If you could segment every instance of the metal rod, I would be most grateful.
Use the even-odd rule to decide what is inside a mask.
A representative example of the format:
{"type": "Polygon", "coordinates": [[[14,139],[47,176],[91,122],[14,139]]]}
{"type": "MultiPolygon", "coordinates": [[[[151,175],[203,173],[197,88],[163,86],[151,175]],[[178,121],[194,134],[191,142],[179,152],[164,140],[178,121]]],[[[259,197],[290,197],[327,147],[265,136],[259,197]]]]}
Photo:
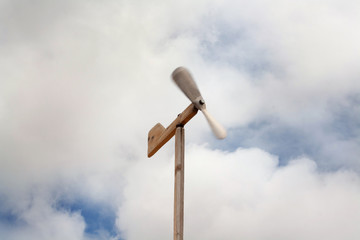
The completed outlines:
{"type": "Polygon", "coordinates": [[[184,205],[184,129],[183,125],[179,125],[176,127],[175,138],[175,173],[174,196],[174,240],[183,240],[184,205]]]}

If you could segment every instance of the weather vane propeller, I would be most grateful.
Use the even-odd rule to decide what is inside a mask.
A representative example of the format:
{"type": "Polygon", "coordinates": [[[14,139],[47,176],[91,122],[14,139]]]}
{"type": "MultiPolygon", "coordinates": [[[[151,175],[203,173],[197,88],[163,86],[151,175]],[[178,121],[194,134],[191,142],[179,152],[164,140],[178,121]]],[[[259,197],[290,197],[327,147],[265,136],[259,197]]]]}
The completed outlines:
{"type": "Polygon", "coordinates": [[[166,129],[159,123],[154,126],[148,133],[148,158],[152,156],[167,142],[175,135],[175,175],[174,198],[174,240],[183,240],[183,223],[184,201],[184,146],[185,148],[184,139],[184,125],[196,115],[198,110],[202,112],[207,120],[215,136],[220,139],[224,139],[226,136],[226,131],[223,126],[216,121],[207,111],[205,102],[201,95],[199,90],[189,71],[183,67],[179,67],[173,71],[172,78],[177,85],[190,100],[192,102],[166,129]]]}

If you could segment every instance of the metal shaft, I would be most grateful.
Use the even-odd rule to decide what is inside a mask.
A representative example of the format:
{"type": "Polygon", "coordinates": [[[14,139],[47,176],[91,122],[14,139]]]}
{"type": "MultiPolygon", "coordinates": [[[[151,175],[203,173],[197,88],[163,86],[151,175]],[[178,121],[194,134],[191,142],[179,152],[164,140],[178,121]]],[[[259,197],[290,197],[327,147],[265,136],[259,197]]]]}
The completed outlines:
{"type": "Polygon", "coordinates": [[[183,240],[184,205],[184,130],[183,125],[179,125],[176,127],[175,138],[175,175],[174,198],[174,240],[183,240]]]}

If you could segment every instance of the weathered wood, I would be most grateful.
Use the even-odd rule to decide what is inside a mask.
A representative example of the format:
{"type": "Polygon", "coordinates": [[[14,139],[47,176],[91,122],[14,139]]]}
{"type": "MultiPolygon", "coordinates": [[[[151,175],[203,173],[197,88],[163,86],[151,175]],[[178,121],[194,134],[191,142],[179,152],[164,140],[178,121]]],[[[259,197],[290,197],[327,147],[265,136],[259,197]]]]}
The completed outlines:
{"type": "Polygon", "coordinates": [[[175,131],[177,126],[180,125],[185,125],[191,118],[195,116],[198,110],[193,104],[190,104],[166,129],[159,123],[157,124],[149,131],[148,136],[148,156],[149,158],[155,154],[159,149],[175,135],[175,131]]]}
{"type": "Polygon", "coordinates": [[[175,168],[174,201],[174,240],[183,240],[183,234],[184,212],[184,168],[185,170],[184,161],[184,130],[183,126],[179,126],[176,128],[175,139],[175,168]]]}

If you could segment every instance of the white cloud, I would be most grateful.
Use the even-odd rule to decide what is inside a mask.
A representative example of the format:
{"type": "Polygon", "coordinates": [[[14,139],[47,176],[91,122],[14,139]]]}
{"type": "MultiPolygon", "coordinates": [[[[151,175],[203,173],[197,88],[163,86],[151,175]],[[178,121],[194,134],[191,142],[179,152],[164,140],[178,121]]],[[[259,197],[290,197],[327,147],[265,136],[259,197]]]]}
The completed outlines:
{"type": "MultiPolygon", "coordinates": [[[[225,19],[227,25],[231,26],[230,30],[241,33],[238,38],[232,39],[228,46],[221,47],[215,54],[221,56],[226,53],[224,60],[240,60],[241,66],[238,61],[229,62],[242,69],[248,64],[246,57],[252,54],[256,54],[251,64],[264,62],[268,65],[264,70],[264,75],[260,77],[261,83],[256,83],[254,87],[258,91],[252,91],[262,103],[259,107],[264,112],[279,116],[285,121],[298,123],[316,116],[316,112],[322,113],[322,109],[326,108],[329,100],[334,99],[338,100],[350,94],[358,92],[360,87],[357,77],[359,72],[355,64],[360,58],[357,43],[360,39],[360,32],[355,30],[360,19],[351,14],[351,7],[347,8],[349,3],[356,4],[348,1],[341,2],[342,7],[336,2],[331,4],[323,1],[304,1],[295,3],[291,1],[280,1],[270,2],[258,1],[246,4],[227,1],[219,12],[220,19],[225,19]],[[299,116],[298,111],[304,112],[303,116],[299,116]],[[245,55],[243,51],[249,51],[245,55]]],[[[319,116],[321,120],[329,116],[324,114],[319,116]]],[[[241,86],[233,90],[241,93],[241,86]]],[[[228,81],[236,82],[236,77],[228,81]]],[[[250,103],[242,101],[245,105],[250,103]]]]}
{"type": "MultiPolygon", "coordinates": [[[[318,171],[315,162],[307,158],[295,159],[285,166],[279,167],[277,158],[259,149],[239,149],[234,152],[223,152],[209,149],[205,146],[192,145],[187,149],[185,167],[185,239],[233,239],[240,238],[263,239],[357,239],[360,235],[357,223],[360,219],[360,209],[358,203],[360,199],[360,179],[354,172],[340,171],[324,173],[318,171]]],[[[162,158],[155,157],[150,160],[143,161],[133,167],[127,176],[128,182],[124,192],[125,201],[119,210],[119,227],[126,229],[126,239],[138,239],[142,238],[153,239],[171,237],[173,176],[173,159],[167,161],[162,158]]]]}
{"type": "MultiPolygon", "coordinates": [[[[84,235],[85,224],[79,212],[75,213],[71,213],[63,211],[56,211],[50,204],[51,200],[41,195],[41,193],[34,191],[35,197],[26,200],[26,205],[19,206],[19,203],[9,203],[14,206],[15,204],[16,208],[11,209],[11,213],[15,216],[13,220],[15,224],[11,225],[8,223],[0,223],[0,234],[3,239],[11,240],[34,239],[87,239],[84,235]]],[[[21,201],[25,199],[17,199],[21,201]]]]}
{"type": "MultiPolygon", "coordinates": [[[[0,1],[0,73],[1,77],[0,100],[0,212],[16,211],[27,224],[8,228],[4,222],[0,224],[1,236],[10,239],[20,239],[31,236],[37,239],[84,239],[85,222],[78,212],[72,213],[56,208],[56,202],[63,199],[74,201],[79,198],[119,208],[118,226],[129,239],[171,237],[172,166],[168,159],[172,153],[172,147],[167,146],[152,159],[146,159],[146,134],[157,121],[166,126],[188,105],[188,101],[170,80],[171,71],[181,64],[190,68],[212,113],[231,130],[259,120],[275,120],[279,126],[292,127],[315,139],[320,153],[312,160],[300,159],[284,167],[278,167],[276,158],[263,150],[245,149],[230,153],[212,150],[196,145],[189,151],[188,168],[187,213],[186,234],[193,238],[234,238],[235,232],[252,239],[284,238],[295,235],[301,238],[327,237],[336,239],[341,234],[351,240],[359,234],[346,219],[358,220],[360,214],[353,201],[358,199],[358,178],[355,173],[338,171],[326,174],[316,170],[315,161],[338,167],[358,168],[358,119],[356,114],[351,117],[355,122],[347,131],[356,133],[351,137],[339,137],[339,131],[332,129],[334,122],[341,122],[337,116],[342,108],[357,113],[356,101],[349,101],[349,95],[357,95],[360,89],[358,63],[360,59],[358,1],[271,1],[183,1],[175,3],[164,1],[40,1],[17,1],[0,1]],[[144,196],[148,197],[148,205],[143,204],[144,196]],[[335,226],[340,220],[347,226],[335,226]],[[300,224],[309,231],[301,232],[300,224]]],[[[202,117],[196,116],[188,126],[187,143],[208,143],[209,129],[202,117]]],[[[232,146],[238,146],[239,142],[230,142],[232,146]]]]}

